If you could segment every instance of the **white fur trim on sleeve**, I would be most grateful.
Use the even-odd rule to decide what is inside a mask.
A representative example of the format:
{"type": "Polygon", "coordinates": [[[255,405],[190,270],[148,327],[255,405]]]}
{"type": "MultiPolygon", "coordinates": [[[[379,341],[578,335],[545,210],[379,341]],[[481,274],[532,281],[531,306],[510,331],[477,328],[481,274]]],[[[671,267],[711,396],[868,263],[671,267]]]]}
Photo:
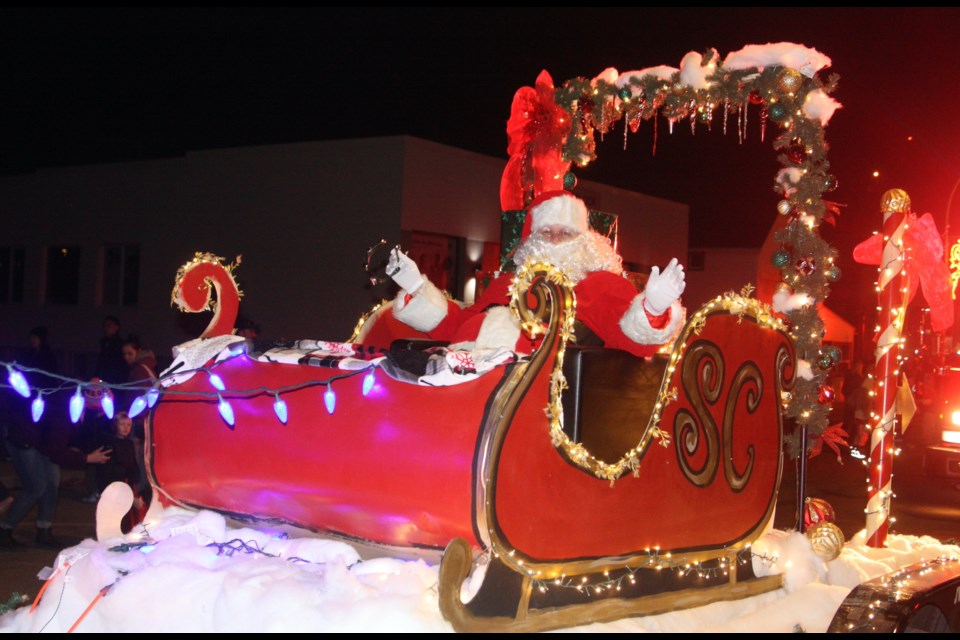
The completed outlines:
{"type": "Polygon", "coordinates": [[[640,293],[633,300],[628,310],[621,319],[619,324],[625,335],[639,344],[665,344],[671,341],[685,322],[685,310],[678,300],[674,301],[669,310],[670,318],[666,326],[660,330],[651,326],[643,306],[644,294],[640,293]]]}
{"type": "Polygon", "coordinates": [[[405,290],[400,290],[393,306],[394,317],[417,331],[426,332],[433,330],[446,317],[448,310],[448,299],[443,293],[425,277],[423,277],[423,284],[405,305],[404,300],[407,294],[405,290]]]}
{"type": "Polygon", "coordinates": [[[509,307],[499,306],[487,310],[475,343],[475,349],[494,349],[503,347],[512,351],[516,349],[516,344],[520,336],[520,325],[509,307]]]}

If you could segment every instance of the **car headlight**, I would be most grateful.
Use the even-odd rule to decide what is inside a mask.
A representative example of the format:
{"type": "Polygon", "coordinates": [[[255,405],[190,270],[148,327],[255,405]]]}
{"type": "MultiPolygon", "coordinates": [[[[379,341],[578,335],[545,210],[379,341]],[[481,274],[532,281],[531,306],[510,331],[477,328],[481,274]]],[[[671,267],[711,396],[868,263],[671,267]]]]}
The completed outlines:
{"type": "Polygon", "coordinates": [[[956,426],[960,426],[960,410],[956,411],[951,412],[951,423],[956,426]]]}
{"type": "Polygon", "coordinates": [[[942,441],[949,444],[960,445],[960,431],[944,430],[942,432],[942,441]]]}

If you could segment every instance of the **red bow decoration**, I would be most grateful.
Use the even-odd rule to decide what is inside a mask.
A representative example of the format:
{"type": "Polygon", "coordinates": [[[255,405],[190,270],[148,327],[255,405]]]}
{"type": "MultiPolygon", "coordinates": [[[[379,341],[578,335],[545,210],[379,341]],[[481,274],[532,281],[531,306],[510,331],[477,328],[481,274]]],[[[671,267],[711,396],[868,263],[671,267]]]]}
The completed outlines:
{"type": "Polygon", "coordinates": [[[829,223],[834,226],[836,226],[836,220],[841,214],[841,207],[847,206],[846,204],[842,204],[826,200],[822,200],[822,202],[825,206],[826,212],[823,218],[824,221],[829,223]]]}
{"type": "Polygon", "coordinates": [[[840,452],[839,445],[848,446],[848,442],[846,438],[849,434],[842,428],[841,423],[837,423],[828,427],[820,434],[814,437],[814,441],[809,452],[808,457],[813,458],[820,454],[825,444],[833,450],[840,459],[840,452]]]}
{"type": "Polygon", "coordinates": [[[544,70],[539,74],[535,87],[522,87],[515,93],[507,126],[509,160],[502,176],[500,193],[502,211],[526,209],[526,193],[532,183],[534,198],[542,192],[563,189],[563,178],[571,163],[562,159],[563,144],[571,128],[571,120],[569,114],[554,102],[555,89],[550,74],[544,70]]]}
{"type": "MultiPolygon", "coordinates": [[[[906,222],[909,226],[904,233],[903,240],[906,253],[906,260],[904,264],[905,282],[907,289],[907,305],[913,300],[917,292],[916,281],[919,280],[926,302],[930,309],[931,325],[933,330],[937,332],[944,331],[953,325],[954,319],[953,301],[951,296],[950,273],[943,259],[944,253],[943,244],[932,215],[927,213],[918,218],[912,211],[906,214],[906,222]]],[[[884,241],[882,235],[876,234],[854,247],[853,256],[855,261],[864,264],[880,265],[884,241]]]]}

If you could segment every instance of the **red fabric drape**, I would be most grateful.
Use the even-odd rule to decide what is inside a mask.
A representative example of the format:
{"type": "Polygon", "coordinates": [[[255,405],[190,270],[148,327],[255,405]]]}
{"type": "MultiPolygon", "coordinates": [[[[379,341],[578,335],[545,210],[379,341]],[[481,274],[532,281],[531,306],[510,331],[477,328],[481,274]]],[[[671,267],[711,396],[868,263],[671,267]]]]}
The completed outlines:
{"type": "Polygon", "coordinates": [[[527,209],[527,195],[532,187],[532,198],[545,191],[563,189],[563,178],[571,163],[562,160],[563,144],[571,128],[569,114],[554,102],[555,89],[550,74],[544,70],[538,76],[535,87],[523,87],[517,91],[514,97],[507,126],[509,160],[502,176],[500,193],[502,211],[527,209]]]}

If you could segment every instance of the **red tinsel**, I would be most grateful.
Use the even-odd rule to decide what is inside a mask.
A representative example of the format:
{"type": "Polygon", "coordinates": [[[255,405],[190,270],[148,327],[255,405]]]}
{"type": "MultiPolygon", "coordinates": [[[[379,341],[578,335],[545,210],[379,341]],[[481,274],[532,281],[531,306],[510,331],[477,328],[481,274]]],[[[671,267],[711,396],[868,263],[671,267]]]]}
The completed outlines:
{"type": "Polygon", "coordinates": [[[509,159],[502,176],[500,192],[502,210],[519,210],[527,208],[528,201],[543,192],[563,189],[563,179],[571,163],[563,160],[563,145],[572,124],[566,111],[554,102],[555,89],[550,74],[544,70],[538,76],[535,87],[522,87],[515,93],[507,126],[509,159]]]}

